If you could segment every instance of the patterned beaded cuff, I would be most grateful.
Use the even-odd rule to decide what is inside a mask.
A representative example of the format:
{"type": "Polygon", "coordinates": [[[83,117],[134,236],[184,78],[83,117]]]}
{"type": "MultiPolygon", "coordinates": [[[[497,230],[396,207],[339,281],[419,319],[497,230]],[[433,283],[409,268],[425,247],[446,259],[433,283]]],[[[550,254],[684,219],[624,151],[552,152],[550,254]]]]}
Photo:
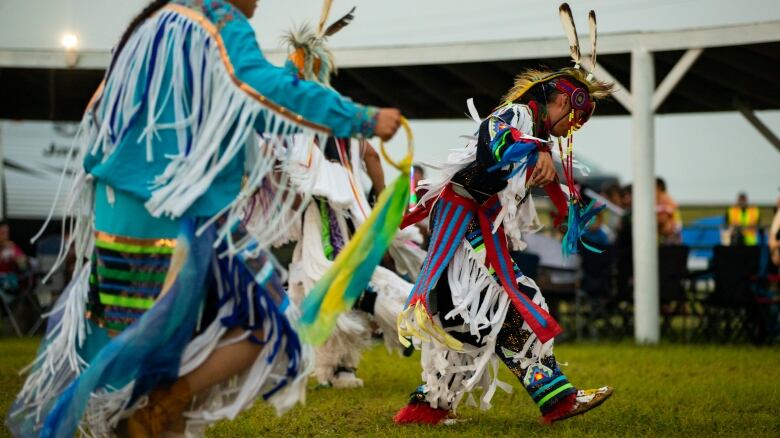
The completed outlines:
{"type": "Polygon", "coordinates": [[[553,409],[557,403],[566,397],[571,394],[576,393],[576,388],[569,382],[567,378],[557,367],[553,370],[540,363],[529,366],[523,379],[523,385],[539,408],[542,414],[545,414],[553,409]]]}
{"type": "Polygon", "coordinates": [[[378,113],[379,111],[377,107],[358,105],[352,123],[352,131],[356,136],[360,136],[365,138],[369,138],[374,136],[377,120],[378,113]]]}

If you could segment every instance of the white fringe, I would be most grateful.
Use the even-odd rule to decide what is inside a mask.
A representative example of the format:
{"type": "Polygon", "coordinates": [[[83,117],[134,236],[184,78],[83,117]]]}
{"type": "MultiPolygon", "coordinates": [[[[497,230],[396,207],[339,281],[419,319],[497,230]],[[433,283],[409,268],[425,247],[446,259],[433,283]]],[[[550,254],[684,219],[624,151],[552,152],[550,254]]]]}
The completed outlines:
{"type": "MultiPolygon", "coordinates": [[[[477,347],[464,343],[464,351],[454,351],[441,344],[429,341],[423,342],[422,376],[426,386],[427,400],[435,407],[455,409],[464,395],[468,394],[469,404],[475,404],[471,392],[480,387],[483,391],[479,404],[480,409],[489,409],[492,397],[499,388],[511,394],[512,386],[498,379],[499,360],[494,353],[498,334],[502,327],[511,301],[500,285],[487,275],[483,260],[465,243],[458,249],[448,272],[454,308],[445,318],[449,318],[458,315],[467,322],[455,331],[468,332],[477,337],[481,345],[477,347]],[[490,332],[480,339],[477,330],[490,327],[490,332]],[[480,292],[487,286],[487,295],[480,301],[480,292]]],[[[525,368],[552,354],[553,340],[542,344],[524,321],[521,330],[532,332],[519,353],[504,350],[505,354],[512,353],[511,359],[525,368]]],[[[517,280],[522,284],[535,290],[533,301],[544,309],[549,309],[539,289],[532,279],[524,276],[517,280]]]]}
{"type": "MultiPolygon", "coordinates": [[[[145,205],[152,216],[180,217],[208,189],[216,177],[237,154],[247,152],[248,176],[238,197],[201,228],[201,231],[221,217],[227,217],[218,234],[217,246],[226,239],[231,254],[237,254],[249,241],[232,242],[229,231],[238,222],[246,218],[255,190],[262,185],[268,190],[260,196],[262,208],[252,210],[264,220],[265,229],[256,236],[261,246],[267,247],[288,229],[290,222],[286,214],[293,209],[295,196],[287,178],[276,179],[274,165],[288,158],[284,142],[294,133],[309,137],[325,134],[279,115],[236,86],[221,57],[218,44],[208,32],[191,19],[174,11],[163,11],[145,21],[133,34],[113,64],[113,69],[95,104],[88,109],[80,125],[66,169],[77,171],[64,213],[63,234],[68,236],[53,271],[63,262],[71,247],[75,246],[78,264],[91,251],[93,210],[91,178],[80,164],[88,153],[106,162],[123,138],[117,138],[143,105],[136,98],[136,91],[144,86],[148,88],[145,105],[149,109],[146,128],[138,140],[146,142],[145,159],[152,160],[154,143],[162,130],[173,130],[177,136],[178,153],[172,156],[165,170],[151,182],[152,195],[145,205]],[[254,125],[259,119],[264,122],[264,147],[245,147],[253,142],[254,125]],[[176,77],[184,77],[185,65],[192,69],[192,83],[190,88],[181,80],[163,82],[166,72],[176,77]],[[174,121],[160,121],[162,110],[170,102],[174,108],[174,121]],[[152,60],[152,48],[158,30],[162,31],[161,44],[152,60]],[[155,66],[146,84],[147,70],[153,60],[155,66]],[[187,138],[193,139],[188,151],[187,138]]],[[[55,215],[53,206],[46,223],[55,215]]]]}
{"type": "Polygon", "coordinates": [[[510,392],[512,387],[498,379],[498,360],[494,354],[498,334],[502,326],[511,302],[502,288],[488,273],[484,263],[484,252],[476,254],[465,240],[457,249],[447,273],[454,307],[444,318],[451,319],[458,316],[464,320],[464,325],[449,331],[467,332],[476,337],[480,345],[476,346],[464,344],[464,351],[454,351],[435,342],[425,342],[423,348],[423,379],[425,380],[428,400],[435,406],[453,409],[458,405],[463,396],[477,388],[482,388],[484,392],[479,404],[481,409],[489,409],[490,401],[497,388],[510,392]],[[478,331],[487,328],[491,329],[486,336],[481,336],[478,331]],[[481,299],[480,293],[487,288],[486,296],[481,299]]]}
{"type": "MultiPolygon", "coordinates": [[[[277,384],[285,375],[288,363],[278,359],[269,365],[270,348],[263,348],[252,366],[240,374],[232,377],[227,381],[211,388],[195,400],[191,409],[183,414],[187,419],[187,436],[201,436],[207,425],[221,420],[237,418],[238,414],[250,407],[259,396],[277,384]]],[[[302,372],[284,388],[268,400],[280,415],[292,408],[296,403],[305,401],[306,382],[311,369],[312,347],[302,344],[302,372]]],[[[202,343],[215,346],[209,354],[228,344],[220,343],[221,334],[215,336],[216,331],[210,328],[200,337],[202,343]]],[[[264,321],[263,334],[274,332],[272,336],[266,339],[268,346],[273,345],[281,334],[279,329],[272,330],[271,320],[264,321]]],[[[193,356],[186,354],[179,374],[184,375],[186,370],[193,369],[199,365],[197,360],[192,360],[193,356]]],[[[298,308],[291,303],[285,311],[286,316],[290,321],[298,318],[298,308]]],[[[285,342],[281,343],[280,349],[284,349],[285,342]]],[[[196,351],[188,348],[188,354],[196,351]]],[[[217,319],[212,325],[220,324],[217,319]]],[[[229,313],[229,309],[225,309],[225,314],[229,313]]],[[[248,332],[243,336],[249,336],[248,332]]]]}
{"type": "Polygon", "coordinates": [[[87,262],[79,270],[63,293],[52,311],[44,316],[59,315],[59,321],[51,329],[43,340],[45,347],[30,365],[20,372],[22,373],[32,369],[16,399],[21,403],[25,415],[35,417],[35,423],[40,424],[48,413],[42,409],[52,409],[55,398],[85,369],[87,363],[78,355],[78,348],[82,346],[88,331],[85,318],[85,305],[87,301],[91,263],[87,262]]]}
{"type": "Polygon", "coordinates": [[[413,287],[413,284],[407,282],[400,278],[393,272],[379,265],[374,272],[369,284],[377,294],[373,319],[383,334],[383,339],[388,352],[395,351],[399,353],[405,349],[398,339],[398,317],[404,309],[408,295],[413,287]]]}

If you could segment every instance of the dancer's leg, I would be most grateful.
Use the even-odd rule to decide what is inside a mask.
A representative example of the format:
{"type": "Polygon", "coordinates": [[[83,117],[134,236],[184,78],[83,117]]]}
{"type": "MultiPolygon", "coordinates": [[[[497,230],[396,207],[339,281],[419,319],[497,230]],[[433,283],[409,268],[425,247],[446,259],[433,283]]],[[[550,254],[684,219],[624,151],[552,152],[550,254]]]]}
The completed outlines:
{"type": "MultiPolygon", "coordinates": [[[[217,349],[197,368],[180,379],[186,381],[192,393],[196,394],[214,385],[222,382],[234,375],[250,367],[255,361],[263,346],[247,338],[217,349]]],[[[223,342],[243,335],[246,331],[241,328],[233,328],[223,338],[223,342]]],[[[263,339],[262,332],[254,332],[253,335],[258,339],[263,339]]]]}
{"type": "MultiPolygon", "coordinates": [[[[524,320],[514,307],[510,307],[496,343],[496,353],[523,385],[539,408],[543,416],[543,422],[550,423],[583,413],[599,405],[611,395],[613,388],[606,387],[590,390],[577,390],[561,371],[552,352],[552,341],[547,345],[543,345],[527,325],[524,325],[524,320]]],[[[534,297],[543,309],[547,310],[547,306],[539,295],[534,297]]]]}
{"type": "MultiPolygon", "coordinates": [[[[188,374],[180,378],[169,387],[156,389],[150,394],[147,406],[136,411],[127,423],[128,434],[132,437],[157,436],[167,430],[179,433],[184,432],[185,422],[181,415],[191,403],[193,396],[213,386],[250,367],[257,358],[263,347],[247,338],[217,349],[197,368],[188,374]]],[[[233,328],[223,338],[224,342],[244,335],[246,331],[240,328],[233,328]]],[[[258,339],[264,338],[262,332],[254,331],[252,335],[258,339]]]]}
{"type": "Polygon", "coordinates": [[[502,328],[498,335],[496,346],[496,353],[523,385],[544,416],[561,403],[572,403],[576,394],[576,390],[559,368],[552,352],[552,345],[542,345],[536,336],[527,326],[523,327],[524,321],[522,317],[514,307],[510,306],[502,328]]]}

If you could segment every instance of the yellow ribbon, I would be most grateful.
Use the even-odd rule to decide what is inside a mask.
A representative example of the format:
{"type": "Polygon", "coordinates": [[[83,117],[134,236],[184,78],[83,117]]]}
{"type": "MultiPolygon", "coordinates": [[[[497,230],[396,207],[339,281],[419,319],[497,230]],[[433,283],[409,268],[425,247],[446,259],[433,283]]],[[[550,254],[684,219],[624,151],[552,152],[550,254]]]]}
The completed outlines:
{"type": "Polygon", "coordinates": [[[417,302],[413,305],[406,308],[398,317],[398,324],[399,340],[404,346],[408,347],[410,343],[406,337],[412,337],[420,339],[424,341],[433,341],[449,349],[457,351],[463,351],[463,344],[459,341],[447,333],[438,325],[433,321],[422,303],[417,302]]]}

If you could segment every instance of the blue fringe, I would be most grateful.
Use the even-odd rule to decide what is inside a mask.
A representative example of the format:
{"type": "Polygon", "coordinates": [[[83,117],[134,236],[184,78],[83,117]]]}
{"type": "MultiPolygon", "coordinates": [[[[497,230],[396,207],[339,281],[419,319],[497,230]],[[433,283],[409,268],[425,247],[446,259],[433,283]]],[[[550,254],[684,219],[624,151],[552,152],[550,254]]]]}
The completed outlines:
{"type": "Polygon", "coordinates": [[[605,207],[605,205],[596,206],[594,199],[582,210],[580,204],[572,200],[569,205],[568,222],[567,230],[562,241],[562,249],[563,255],[567,257],[578,252],[578,244],[582,244],[587,250],[597,253],[602,253],[603,251],[589,245],[582,240],[582,236],[595,218],[605,207]]]}
{"type": "Polygon", "coordinates": [[[535,164],[538,157],[538,153],[536,153],[537,144],[532,142],[528,143],[522,142],[517,142],[508,147],[499,162],[488,168],[488,171],[491,172],[515,163],[520,164],[513,169],[513,171],[503,179],[508,180],[527,167],[535,164]]]}
{"type": "Polygon", "coordinates": [[[271,255],[263,250],[258,256],[250,256],[253,246],[251,245],[234,259],[223,258],[218,260],[222,290],[224,295],[220,297],[220,304],[233,300],[235,304],[233,313],[221,319],[221,323],[228,328],[241,327],[248,330],[263,330],[263,339],[258,339],[252,334],[249,338],[259,345],[266,345],[275,337],[273,344],[266,347],[271,349],[267,360],[269,364],[275,363],[281,352],[287,356],[288,363],[285,375],[275,386],[262,395],[266,401],[294,380],[302,370],[302,349],[300,341],[290,322],[283,313],[289,302],[271,255]],[[250,299],[248,292],[254,286],[254,292],[250,299]],[[249,320],[253,313],[253,321],[249,320]]]}

